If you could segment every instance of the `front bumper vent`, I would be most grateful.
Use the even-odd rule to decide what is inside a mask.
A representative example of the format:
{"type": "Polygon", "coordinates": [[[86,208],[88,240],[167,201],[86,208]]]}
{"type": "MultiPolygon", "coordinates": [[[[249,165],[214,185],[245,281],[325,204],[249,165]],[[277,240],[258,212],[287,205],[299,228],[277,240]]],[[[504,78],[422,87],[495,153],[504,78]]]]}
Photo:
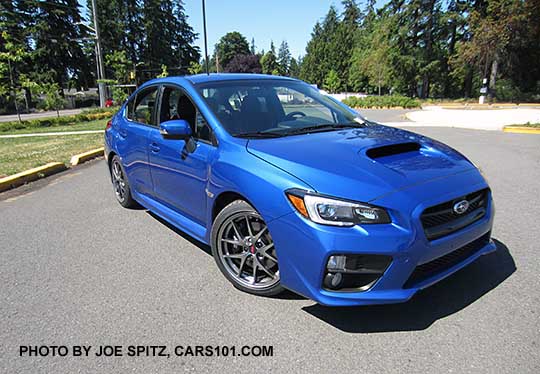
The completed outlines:
{"type": "Polygon", "coordinates": [[[443,272],[465,260],[489,243],[490,239],[490,231],[481,237],[463,246],[452,252],[416,267],[411,275],[402,288],[410,288],[433,276],[443,272]]]}

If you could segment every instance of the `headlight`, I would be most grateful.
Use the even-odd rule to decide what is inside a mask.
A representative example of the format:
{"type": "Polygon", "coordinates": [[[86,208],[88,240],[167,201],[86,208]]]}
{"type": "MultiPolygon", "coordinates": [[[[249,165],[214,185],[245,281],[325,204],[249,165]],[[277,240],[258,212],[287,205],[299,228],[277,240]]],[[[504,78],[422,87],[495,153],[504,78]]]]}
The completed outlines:
{"type": "Polygon", "coordinates": [[[352,226],[356,224],[373,224],[390,223],[391,221],[387,212],[382,208],[367,204],[354,202],[322,196],[305,192],[305,191],[294,189],[285,192],[289,200],[299,213],[317,223],[329,225],[342,226],[352,226]]]}

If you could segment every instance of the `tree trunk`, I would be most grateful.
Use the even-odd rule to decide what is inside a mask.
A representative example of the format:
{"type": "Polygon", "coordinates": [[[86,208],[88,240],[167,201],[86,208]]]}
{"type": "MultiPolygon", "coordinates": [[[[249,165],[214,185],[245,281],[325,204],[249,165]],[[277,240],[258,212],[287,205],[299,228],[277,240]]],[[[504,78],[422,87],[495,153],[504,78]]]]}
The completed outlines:
{"type": "MultiPolygon", "coordinates": [[[[449,72],[450,74],[450,69],[448,59],[445,58],[443,72],[444,70],[444,81],[443,96],[446,98],[450,97],[450,90],[451,82],[449,72]]],[[[452,19],[452,23],[448,48],[448,53],[449,59],[454,53],[455,49],[456,39],[457,27],[455,19],[452,19]]]]}
{"type": "Polygon", "coordinates": [[[474,74],[473,75],[473,71],[469,66],[467,69],[467,73],[464,80],[463,93],[465,98],[471,98],[472,96],[472,82],[474,74]]]}
{"type": "Polygon", "coordinates": [[[498,67],[498,56],[496,55],[492,63],[489,81],[488,97],[491,102],[496,96],[496,79],[498,67]]]}

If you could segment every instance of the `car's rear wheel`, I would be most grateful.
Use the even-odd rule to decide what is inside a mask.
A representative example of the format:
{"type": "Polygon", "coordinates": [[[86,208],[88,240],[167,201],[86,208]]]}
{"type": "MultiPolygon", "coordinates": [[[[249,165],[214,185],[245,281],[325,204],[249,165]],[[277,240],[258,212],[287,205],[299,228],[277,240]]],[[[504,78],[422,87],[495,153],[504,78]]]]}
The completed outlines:
{"type": "Polygon", "coordinates": [[[267,226],[258,212],[250,205],[244,201],[237,200],[225,207],[217,216],[214,222],[212,232],[212,252],[218,266],[227,279],[238,289],[254,294],[265,296],[276,295],[284,290],[280,283],[278,261],[273,241],[267,226]]]}
{"type": "Polygon", "coordinates": [[[117,201],[125,208],[132,208],[137,206],[137,203],[133,200],[128,181],[119,157],[120,156],[114,155],[111,161],[111,165],[110,170],[113,187],[117,201]]]}

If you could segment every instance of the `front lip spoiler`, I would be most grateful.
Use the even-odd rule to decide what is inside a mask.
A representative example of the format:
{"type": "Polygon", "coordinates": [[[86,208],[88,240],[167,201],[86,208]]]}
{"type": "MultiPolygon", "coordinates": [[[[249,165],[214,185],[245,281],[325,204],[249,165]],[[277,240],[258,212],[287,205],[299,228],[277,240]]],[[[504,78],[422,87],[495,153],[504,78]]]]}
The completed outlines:
{"type": "Polygon", "coordinates": [[[493,252],[497,249],[496,245],[491,238],[488,243],[482,247],[477,251],[462,261],[440,273],[436,274],[431,277],[424,280],[416,284],[412,289],[422,290],[444,279],[453,274],[459,270],[467,266],[476,260],[481,256],[489,254],[493,252]]]}
{"type": "Polygon", "coordinates": [[[316,301],[323,305],[336,307],[389,304],[403,303],[408,301],[419,291],[427,288],[439,282],[448,277],[472,263],[482,256],[494,252],[497,248],[494,242],[490,240],[491,241],[481,248],[471,256],[440,273],[437,274],[414,285],[415,287],[380,291],[369,290],[366,292],[333,292],[322,289],[316,301]]]}

